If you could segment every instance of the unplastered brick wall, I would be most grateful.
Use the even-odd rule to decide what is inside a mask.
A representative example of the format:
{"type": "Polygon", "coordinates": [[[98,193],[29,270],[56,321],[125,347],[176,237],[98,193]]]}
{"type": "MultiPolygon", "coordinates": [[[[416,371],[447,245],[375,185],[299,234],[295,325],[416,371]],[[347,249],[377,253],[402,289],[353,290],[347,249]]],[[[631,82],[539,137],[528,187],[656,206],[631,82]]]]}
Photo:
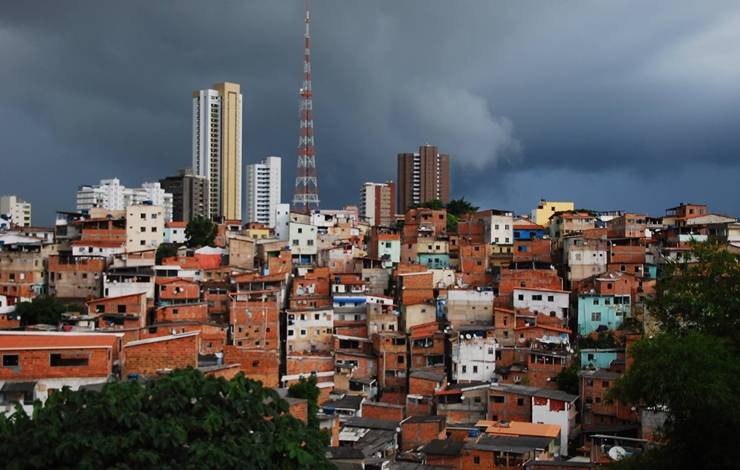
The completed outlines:
{"type": "Polygon", "coordinates": [[[9,380],[13,381],[35,379],[82,377],[104,377],[110,375],[112,366],[112,350],[107,348],[85,349],[73,350],[69,349],[51,350],[31,350],[1,351],[0,356],[18,356],[18,366],[10,367],[0,367],[0,380],[9,380]],[[52,362],[52,355],[62,355],[58,356],[63,362],[52,362]],[[61,365],[51,365],[56,363],[61,365]]]}
{"type": "Polygon", "coordinates": [[[144,343],[126,345],[124,349],[123,375],[135,374],[144,375],[155,375],[159,371],[190,367],[197,367],[197,359],[200,338],[198,334],[178,337],[164,338],[157,341],[148,341],[144,343]]]}

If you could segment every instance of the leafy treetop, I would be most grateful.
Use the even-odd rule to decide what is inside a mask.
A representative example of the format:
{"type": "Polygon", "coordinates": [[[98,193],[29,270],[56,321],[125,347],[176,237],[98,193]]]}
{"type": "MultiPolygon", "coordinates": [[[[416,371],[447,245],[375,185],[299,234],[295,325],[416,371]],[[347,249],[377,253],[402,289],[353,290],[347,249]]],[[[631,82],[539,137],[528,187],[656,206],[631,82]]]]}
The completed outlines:
{"type": "Polygon", "coordinates": [[[217,226],[215,222],[205,217],[200,216],[196,217],[187,224],[186,229],[187,246],[192,248],[213,245],[217,232],[217,226]]]}
{"type": "Polygon", "coordinates": [[[99,392],[63,390],[50,396],[45,404],[35,403],[32,418],[19,409],[9,417],[0,414],[0,456],[6,468],[159,468],[169,469],[192,468],[331,468],[325,457],[322,433],[288,414],[288,404],[273,391],[240,374],[230,381],[221,378],[207,377],[195,369],[183,369],[146,384],[135,382],[109,383],[99,392]]]}

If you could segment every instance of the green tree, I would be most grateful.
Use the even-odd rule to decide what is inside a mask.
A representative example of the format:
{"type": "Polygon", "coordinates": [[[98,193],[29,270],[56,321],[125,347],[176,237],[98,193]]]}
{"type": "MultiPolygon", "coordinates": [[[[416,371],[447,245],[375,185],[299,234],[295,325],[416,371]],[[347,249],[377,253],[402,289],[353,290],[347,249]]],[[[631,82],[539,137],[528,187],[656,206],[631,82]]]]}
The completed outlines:
{"type": "Polygon", "coordinates": [[[716,242],[694,243],[692,253],[694,262],[675,262],[668,265],[657,284],[655,299],[648,304],[649,310],[659,321],[664,330],[678,332],[695,331],[699,330],[719,337],[730,337],[736,344],[740,344],[740,257],[726,250],[716,242]]]}
{"type": "Polygon", "coordinates": [[[442,201],[438,199],[430,200],[419,204],[412,205],[412,208],[426,208],[430,209],[437,210],[445,209],[445,205],[442,201]]]}
{"type": "Polygon", "coordinates": [[[178,371],[146,384],[135,382],[110,383],[100,392],[63,390],[51,396],[43,406],[37,401],[31,418],[19,409],[9,417],[0,414],[0,457],[5,468],[158,468],[167,469],[190,468],[331,468],[325,457],[325,449],[320,431],[309,427],[288,413],[288,404],[273,390],[262,387],[261,383],[247,379],[241,373],[230,382],[222,378],[207,377],[193,368],[178,371]]]}
{"type": "Polygon", "coordinates": [[[299,382],[290,386],[288,392],[288,396],[294,398],[306,399],[308,403],[308,425],[313,428],[318,429],[319,427],[319,421],[317,417],[318,409],[318,401],[320,394],[320,389],[316,386],[317,380],[316,376],[312,375],[308,378],[300,377],[299,382]]]}
{"type": "Polygon", "coordinates": [[[58,325],[61,320],[61,314],[68,311],[75,311],[79,312],[81,308],[79,304],[74,304],[66,305],[53,296],[41,296],[34,299],[30,302],[21,302],[16,305],[15,313],[20,316],[21,326],[43,324],[58,325]]]}
{"type": "Polygon", "coordinates": [[[579,367],[575,362],[571,367],[564,369],[556,375],[554,380],[559,390],[575,395],[579,395],[579,380],[578,375],[579,367]]]}
{"type": "Polygon", "coordinates": [[[211,220],[205,217],[199,216],[189,222],[186,227],[187,246],[192,248],[213,245],[217,233],[217,225],[211,220]]]}
{"type": "Polygon", "coordinates": [[[690,332],[685,334],[665,333],[638,342],[631,349],[635,363],[610,392],[610,397],[642,407],[665,409],[668,413],[668,419],[660,432],[666,444],[648,451],[642,456],[624,461],[620,466],[627,468],[675,469],[684,468],[697,468],[697,462],[711,462],[710,468],[733,468],[736,458],[727,448],[728,437],[734,435],[740,427],[740,405],[737,399],[737,392],[740,388],[740,358],[729,340],[697,332],[690,332]]]}
{"type": "Polygon", "coordinates": [[[465,214],[478,212],[479,206],[473,206],[470,202],[466,201],[464,197],[463,198],[450,200],[446,206],[448,213],[452,214],[458,217],[460,217],[465,214]]]}
{"type": "Polygon", "coordinates": [[[163,243],[158,246],[155,256],[155,262],[160,265],[164,258],[176,256],[178,249],[180,245],[176,243],[163,243]]]}
{"type": "Polygon", "coordinates": [[[738,256],[731,254],[715,243],[695,244],[692,251],[693,263],[673,263],[659,279],[654,300],[648,304],[652,314],[660,320],[662,332],[656,336],[640,340],[629,350],[635,362],[610,393],[610,397],[643,408],[658,408],[667,412],[667,421],[659,432],[664,444],[650,449],[642,455],[619,462],[617,468],[646,468],[665,469],[696,468],[703,463],[712,468],[735,468],[736,462],[726,445],[728,436],[733,436],[740,427],[740,404],[736,398],[740,385],[740,344],[738,340],[738,314],[740,308],[738,256]]]}

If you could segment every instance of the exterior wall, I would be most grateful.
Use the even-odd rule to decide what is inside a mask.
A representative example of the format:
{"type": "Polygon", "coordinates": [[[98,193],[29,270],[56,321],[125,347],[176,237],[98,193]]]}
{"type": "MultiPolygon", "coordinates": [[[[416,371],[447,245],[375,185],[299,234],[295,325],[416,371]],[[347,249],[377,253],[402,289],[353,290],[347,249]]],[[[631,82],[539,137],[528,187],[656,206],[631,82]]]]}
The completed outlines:
{"type": "Polygon", "coordinates": [[[580,364],[582,369],[585,369],[593,367],[597,369],[610,369],[612,362],[618,358],[618,350],[614,349],[605,349],[601,350],[597,349],[580,349],[580,364]]]}
{"type": "Polygon", "coordinates": [[[400,405],[376,402],[371,402],[365,401],[362,405],[362,417],[367,418],[395,421],[402,421],[404,418],[404,407],[400,405]]]}
{"type": "Polygon", "coordinates": [[[417,422],[412,418],[401,423],[401,451],[408,451],[427,444],[433,440],[443,437],[445,422],[444,418],[440,417],[439,419],[426,422],[417,422]]]}
{"type": "Polygon", "coordinates": [[[400,305],[407,306],[428,302],[433,299],[433,273],[428,271],[417,273],[411,273],[399,274],[398,279],[398,290],[400,297],[400,305]]]}
{"type": "Polygon", "coordinates": [[[195,304],[176,304],[159,307],[155,313],[155,321],[158,323],[181,321],[195,321],[205,323],[209,321],[209,317],[207,304],[203,303],[197,303],[195,304]]]}
{"type": "Polygon", "coordinates": [[[391,182],[385,183],[369,183],[365,183],[361,189],[360,208],[360,218],[368,222],[370,226],[374,226],[378,225],[385,226],[390,226],[393,222],[395,214],[395,184],[391,182]]]}
{"type": "Polygon", "coordinates": [[[452,375],[453,379],[459,382],[480,381],[488,381],[492,380],[496,366],[496,353],[497,343],[494,337],[467,339],[461,335],[458,341],[452,344],[452,375]]]}
{"type": "Polygon", "coordinates": [[[156,375],[159,371],[190,367],[197,367],[197,359],[200,339],[198,334],[187,334],[180,336],[172,336],[165,340],[150,339],[131,342],[124,346],[123,374],[125,378],[131,374],[138,374],[144,376],[156,375]]]}
{"type": "Polygon", "coordinates": [[[62,348],[56,349],[52,347],[48,349],[28,350],[30,349],[2,350],[0,356],[17,355],[19,366],[15,367],[0,367],[0,380],[7,381],[21,381],[25,380],[103,377],[107,379],[112,372],[113,355],[110,348],[86,349],[62,348]],[[83,358],[87,359],[87,365],[59,366],[52,366],[51,356],[60,354],[66,357],[83,358]]]}
{"type": "Polygon", "coordinates": [[[431,145],[424,145],[419,148],[419,153],[404,153],[398,154],[398,172],[397,176],[398,192],[398,212],[405,213],[412,205],[438,199],[445,203],[449,202],[450,187],[449,182],[449,155],[439,154],[436,147],[431,145]]]}
{"type": "Polygon", "coordinates": [[[316,256],[318,252],[317,241],[317,231],[315,226],[308,224],[304,224],[295,222],[291,222],[289,228],[290,248],[293,255],[297,255],[316,256]]]}
{"type": "Polygon", "coordinates": [[[187,240],[185,231],[186,229],[185,224],[171,222],[166,224],[165,223],[164,233],[164,237],[163,242],[167,243],[184,244],[187,240]]]}
{"type": "Polygon", "coordinates": [[[9,214],[10,216],[11,223],[18,226],[28,227],[32,226],[32,207],[31,203],[25,201],[14,195],[0,196],[0,214],[9,214]]]}
{"type": "Polygon", "coordinates": [[[578,331],[581,336],[588,335],[595,331],[601,326],[606,326],[608,330],[613,330],[619,327],[624,320],[625,316],[630,313],[631,305],[629,296],[613,296],[609,295],[605,296],[595,295],[579,295],[578,300],[578,331]]]}
{"type": "Polygon", "coordinates": [[[293,310],[287,311],[287,337],[286,346],[288,354],[315,353],[328,352],[332,350],[333,342],[333,337],[334,317],[332,308],[325,309],[293,310]]]}
{"type": "Polygon", "coordinates": [[[555,399],[536,396],[532,398],[532,422],[548,424],[552,424],[560,426],[560,455],[568,455],[568,442],[570,438],[570,431],[575,428],[576,410],[574,404],[555,399]]]}
{"type": "Polygon", "coordinates": [[[106,259],[101,257],[74,257],[51,255],[48,260],[49,291],[52,295],[64,299],[86,299],[100,297],[102,288],[102,274],[106,267],[106,259]]]}
{"type": "Polygon", "coordinates": [[[532,217],[535,224],[548,227],[550,218],[552,215],[558,212],[571,211],[575,209],[575,206],[573,202],[558,202],[541,200],[537,208],[532,211],[532,217]]]}
{"type": "Polygon", "coordinates": [[[496,214],[494,213],[486,223],[486,227],[485,231],[486,237],[486,241],[491,244],[512,244],[514,239],[513,230],[513,217],[511,213],[501,214],[496,214]]]}
{"type": "Polygon", "coordinates": [[[534,313],[543,313],[547,315],[554,316],[563,321],[567,321],[570,296],[570,292],[557,292],[548,290],[526,289],[514,289],[513,296],[513,306],[517,309],[527,309],[534,313]]]}
{"type": "Polygon", "coordinates": [[[492,387],[489,392],[488,403],[488,419],[492,421],[511,421],[532,422],[532,413],[531,396],[524,394],[518,394],[492,387]]]}
{"type": "Polygon", "coordinates": [[[551,247],[551,241],[548,239],[536,240],[515,240],[513,248],[513,262],[521,262],[536,261],[549,263],[552,262],[551,247]]]}
{"type": "Polygon", "coordinates": [[[513,301],[512,297],[514,289],[519,288],[562,290],[563,285],[561,279],[555,270],[547,269],[502,269],[499,284],[499,295],[496,299],[497,306],[509,306],[513,305],[513,301]]]}
{"type": "Polygon", "coordinates": [[[200,284],[186,279],[170,278],[165,278],[157,283],[157,287],[158,301],[160,305],[173,304],[178,304],[196,302],[200,301],[200,284]]]}
{"type": "Polygon", "coordinates": [[[402,309],[403,331],[409,333],[412,327],[419,325],[428,323],[436,320],[436,308],[434,304],[428,304],[425,303],[421,304],[408,305],[402,309]]]}
{"type": "Polygon", "coordinates": [[[247,349],[236,346],[227,345],[224,349],[224,363],[230,364],[235,363],[239,364],[247,377],[252,379],[261,381],[265,387],[276,388],[279,386],[279,368],[280,360],[278,351],[270,350],[247,349]]]}
{"type": "Polygon", "coordinates": [[[126,251],[135,251],[147,249],[155,249],[164,241],[164,223],[165,219],[163,210],[160,206],[146,205],[132,205],[127,208],[126,217],[126,251]]]}

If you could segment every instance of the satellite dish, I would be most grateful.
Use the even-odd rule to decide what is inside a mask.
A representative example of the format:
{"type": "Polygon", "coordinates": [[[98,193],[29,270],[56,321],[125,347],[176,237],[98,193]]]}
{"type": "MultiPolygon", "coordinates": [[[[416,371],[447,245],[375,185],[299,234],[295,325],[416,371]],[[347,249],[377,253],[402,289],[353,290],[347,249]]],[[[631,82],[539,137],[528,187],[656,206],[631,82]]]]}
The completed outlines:
{"type": "Polygon", "coordinates": [[[628,452],[622,447],[620,446],[614,446],[609,449],[608,454],[611,459],[615,461],[619,461],[628,456],[628,452]]]}
{"type": "Polygon", "coordinates": [[[470,334],[467,334],[465,335],[466,339],[470,339],[472,338],[470,334]]]}

